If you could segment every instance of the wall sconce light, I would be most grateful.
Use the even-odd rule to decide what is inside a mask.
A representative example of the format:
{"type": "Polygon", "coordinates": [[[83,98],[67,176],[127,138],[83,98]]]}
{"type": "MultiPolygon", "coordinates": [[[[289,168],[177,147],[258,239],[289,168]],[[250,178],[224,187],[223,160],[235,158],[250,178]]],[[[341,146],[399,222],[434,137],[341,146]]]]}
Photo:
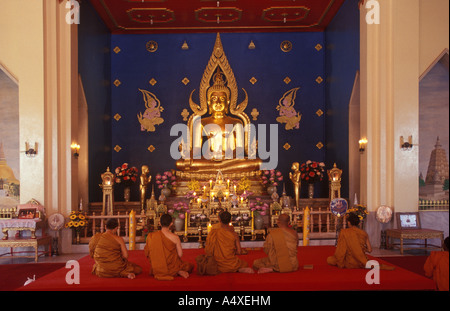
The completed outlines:
{"type": "Polygon", "coordinates": [[[73,154],[75,158],[78,158],[79,154],[80,145],[75,143],[72,143],[71,145],[71,149],[72,149],[74,153],[73,154]]]}
{"type": "Polygon", "coordinates": [[[26,156],[31,157],[35,157],[37,155],[38,149],[38,144],[39,143],[35,142],[34,147],[34,149],[29,146],[31,145],[27,142],[25,142],[25,152],[26,156]]]}
{"type": "Polygon", "coordinates": [[[405,151],[410,150],[412,149],[413,145],[412,140],[412,136],[410,136],[408,137],[408,141],[405,141],[403,136],[400,136],[400,143],[401,149],[405,151]]]}
{"type": "Polygon", "coordinates": [[[365,138],[363,138],[359,140],[359,149],[360,153],[364,153],[364,152],[366,148],[366,144],[367,146],[368,140],[365,138]]]}

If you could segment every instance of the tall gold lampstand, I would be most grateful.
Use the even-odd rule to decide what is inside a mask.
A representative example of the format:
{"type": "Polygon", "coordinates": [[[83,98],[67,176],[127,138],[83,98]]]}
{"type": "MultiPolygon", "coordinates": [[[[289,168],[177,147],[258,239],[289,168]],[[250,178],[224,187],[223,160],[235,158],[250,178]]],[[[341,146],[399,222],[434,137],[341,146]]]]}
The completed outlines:
{"type": "Polygon", "coordinates": [[[103,200],[102,215],[112,215],[113,213],[114,199],[114,174],[110,172],[109,166],[106,171],[102,175],[101,173],[102,182],[103,200]]]}
{"type": "Polygon", "coordinates": [[[336,165],[336,163],[335,162],[333,168],[327,171],[329,179],[330,187],[329,185],[330,196],[330,200],[341,197],[340,188],[341,190],[341,180],[342,170],[338,169],[336,165]]]}

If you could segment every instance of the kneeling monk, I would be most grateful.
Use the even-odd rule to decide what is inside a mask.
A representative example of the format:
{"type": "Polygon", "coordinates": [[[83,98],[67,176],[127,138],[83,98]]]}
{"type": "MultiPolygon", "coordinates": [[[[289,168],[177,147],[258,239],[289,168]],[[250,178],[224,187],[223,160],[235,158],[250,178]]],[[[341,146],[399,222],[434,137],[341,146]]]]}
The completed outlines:
{"type": "Polygon", "coordinates": [[[241,259],[236,255],[245,253],[241,250],[239,237],[235,232],[233,227],[229,225],[231,218],[231,214],[226,211],[219,214],[219,223],[214,225],[207,237],[206,241],[205,250],[206,254],[214,256],[217,263],[218,269],[221,272],[231,272],[254,273],[253,269],[249,267],[247,262],[241,259]]]}
{"type": "MultiPolygon", "coordinates": [[[[334,255],[327,258],[327,263],[341,268],[360,269],[365,269],[368,261],[366,254],[372,252],[372,248],[367,233],[358,227],[360,221],[358,216],[354,212],[347,215],[347,222],[348,228],[340,230],[337,246],[334,255]]],[[[382,264],[378,268],[385,270],[394,270],[394,267],[382,264]]]]}
{"type": "Polygon", "coordinates": [[[254,261],[253,268],[258,270],[258,273],[279,272],[292,272],[298,269],[297,249],[298,243],[298,235],[293,229],[289,228],[290,217],[286,214],[281,214],[277,221],[278,228],[272,229],[269,234],[268,234],[264,243],[264,251],[268,256],[254,261]]]}
{"type": "Polygon", "coordinates": [[[118,225],[117,219],[109,219],[106,224],[106,232],[97,234],[93,236],[89,244],[90,255],[95,261],[93,268],[92,273],[100,277],[127,277],[131,279],[134,279],[136,275],[142,272],[142,268],[136,264],[128,261],[128,252],[123,239],[117,235],[118,225]]]}
{"type": "Polygon", "coordinates": [[[150,274],[153,274],[156,279],[161,280],[173,280],[175,276],[179,275],[185,278],[188,278],[193,269],[194,265],[188,262],[181,261],[182,254],[183,255],[180,238],[170,231],[170,226],[174,223],[172,218],[169,214],[165,214],[160,217],[161,230],[156,232],[149,233],[144,250],[145,254],[149,261],[151,266],[150,274]]]}

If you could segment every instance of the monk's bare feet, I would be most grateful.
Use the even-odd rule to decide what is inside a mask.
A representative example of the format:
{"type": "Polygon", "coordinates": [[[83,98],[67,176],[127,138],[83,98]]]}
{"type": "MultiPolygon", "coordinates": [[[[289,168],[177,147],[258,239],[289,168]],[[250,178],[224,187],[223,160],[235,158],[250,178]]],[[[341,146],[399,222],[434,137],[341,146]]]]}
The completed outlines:
{"type": "Polygon", "coordinates": [[[248,251],[244,249],[241,249],[239,253],[238,251],[238,255],[244,255],[248,254],[248,251]]]}
{"type": "Polygon", "coordinates": [[[260,268],[258,271],[258,274],[269,273],[273,272],[273,269],[271,268],[262,267],[264,268],[260,268]]]}
{"type": "Polygon", "coordinates": [[[252,274],[256,272],[252,269],[253,268],[248,267],[244,268],[241,268],[237,271],[241,273],[245,273],[252,274]]]}
{"type": "Polygon", "coordinates": [[[134,273],[130,273],[126,276],[130,279],[134,279],[136,277],[134,273]]]}
{"type": "Polygon", "coordinates": [[[180,270],[179,272],[178,270],[178,275],[179,275],[184,278],[187,279],[189,277],[189,273],[185,271],[180,270]]]}

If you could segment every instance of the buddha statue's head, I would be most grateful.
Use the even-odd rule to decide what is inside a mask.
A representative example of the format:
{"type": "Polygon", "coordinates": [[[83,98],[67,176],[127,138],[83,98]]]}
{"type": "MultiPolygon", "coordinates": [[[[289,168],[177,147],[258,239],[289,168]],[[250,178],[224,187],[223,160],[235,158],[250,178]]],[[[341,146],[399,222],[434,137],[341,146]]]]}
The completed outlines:
{"type": "Polygon", "coordinates": [[[209,109],[209,114],[218,113],[227,114],[229,110],[230,98],[230,89],[226,86],[219,66],[216,73],[213,77],[214,83],[207,91],[207,102],[209,109]]]}

